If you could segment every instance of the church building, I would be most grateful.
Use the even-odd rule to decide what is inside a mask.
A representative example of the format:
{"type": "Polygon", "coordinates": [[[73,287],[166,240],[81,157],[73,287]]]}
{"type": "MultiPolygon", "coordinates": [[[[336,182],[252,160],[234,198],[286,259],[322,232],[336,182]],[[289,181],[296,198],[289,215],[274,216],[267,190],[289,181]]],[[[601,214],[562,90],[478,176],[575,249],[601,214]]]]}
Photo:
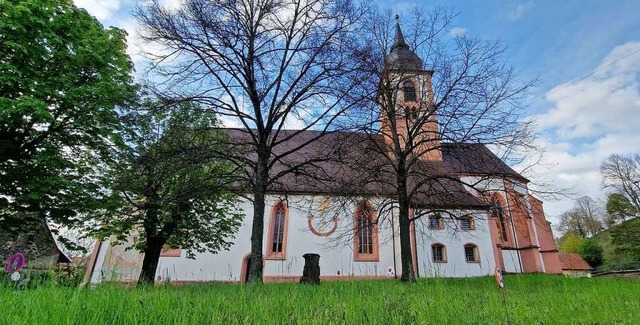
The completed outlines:
{"type": "MultiPolygon", "coordinates": [[[[562,273],[561,266],[550,223],[545,218],[542,201],[533,196],[528,187],[529,181],[506,164],[483,144],[439,142],[437,114],[431,114],[420,136],[425,138],[420,151],[418,168],[446,176],[426,187],[432,192],[413,196],[410,216],[422,215],[411,223],[411,247],[416,277],[467,277],[491,275],[496,267],[510,273],[562,273]]],[[[333,177],[329,185],[316,186],[302,175],[290,174],[281,181],[282,186],[269,189],[265,210],[263,281],[267,282],[282,281],[298,281],[302,275],[304,263],[303,253],[320,254],[321,280],[339,280],[396,277],[401,270],[398,210],[394,202],[395,191],[374,182],[349,193],[336,189],[353,175],[339,162],[326,161],[323,166],[324,173],[333,177]]],[[[246,282],[250,263],[252,203],[244,199],[240,204],[245,217],[230,249],[216,253],[196,253],[195,259],[188,259],[182,249],[163,249],[155,280],[179,283],[202,282],[246,282]]],[[[387,77],[393,80],[402,77],[396,100],[397,109],[406,119],[415,118],[430,107],[433,97],[431,86],[432,71],[424,70],[422,61],[405,42],[400,27],[397,23],[394,43],[386,59],[387,77]]],[[[127,243],[113,246],[106,240],[96,244],[87,272],[86,280],[92,283],[107,281],[137,281],[143,256],[134,250],[125,250],[127,243]]],[[[336,133],[311,143],[300,155],[318,155],[333,147],[335,137],[348,138],[351,144],[340,155],[359,155],[367,140],[363,134],[336,133]]],[[[390,124],[383,116],[378,141],[391,146],[391,141],[386,135],[390,132],[390,124]]],[[[291,146],[299,144],[314,136],[316,131],[305,131],[297,135],[291,146]]],[[[394,132],[406,135],[405,123],[394,125],[394,132]]],[[[228,129],[228,134],[232,137],[242,138],[242,130],[228,129]]]]}

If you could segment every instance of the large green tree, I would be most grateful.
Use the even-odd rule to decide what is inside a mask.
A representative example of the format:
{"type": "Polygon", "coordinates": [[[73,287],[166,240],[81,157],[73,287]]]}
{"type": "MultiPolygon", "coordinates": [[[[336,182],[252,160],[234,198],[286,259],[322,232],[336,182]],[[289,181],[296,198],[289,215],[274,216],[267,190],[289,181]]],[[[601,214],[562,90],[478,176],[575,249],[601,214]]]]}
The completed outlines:
{"type": "Polygon", "coordinates": [[[617,222],[623,222],[628,218],[636,216],[637,212],[637,209],[625,195],[620,193],[611,193],[607,198],[606,209],[609,216],[608,222],[610,227],[617,222]]]}
{"type": "Polygon", "coordinates": [[[626,262],[640,262],[640,222],[636,219],[624,223],[613,228],[611,232],[611,237],[615,252],[621,255],[626,262]]]}
{"type": "Polygon", "coordinates": [[[117,164],[112,170],[114,180],[111,186],[113,190],[108,206],[91,217],[98,221],[97,232],[101,237],[113,235],[122,240],[134,234],[139,234],[132,247],[144,254],[139,285],[153,284],[162,246],[180,247],[186,251],[188,257],[194,257],[195,252],[216,252],[229,247],[241,221],[241,217],[236,208],[236,198],[228,191],[231,185],[238,186],[235,176],[239,170],[227,162],[216,158],[227,140],[226,134],[217,128],[216,119],[210,114],[202,113],[188,105],[151,105],[151,111],[135,111],[125,137],[127,146],[116,153],[117,164]]]}
{"type": "Polygon", "coordinates": [[[111,27],[106,29],[83,9],[76,8],[70,0],[0,0],[0,230],[12,232],[27,221],[46,217],[59,223],[71,223],[79,212],[92,209],[102,195],[98,180],[105,165],[103,160],[108,150],[121,142],[118,135],[119,121],[115,109],[136,94],[131,75],[133,65],[126,52],[125,31],[111,27]]]}

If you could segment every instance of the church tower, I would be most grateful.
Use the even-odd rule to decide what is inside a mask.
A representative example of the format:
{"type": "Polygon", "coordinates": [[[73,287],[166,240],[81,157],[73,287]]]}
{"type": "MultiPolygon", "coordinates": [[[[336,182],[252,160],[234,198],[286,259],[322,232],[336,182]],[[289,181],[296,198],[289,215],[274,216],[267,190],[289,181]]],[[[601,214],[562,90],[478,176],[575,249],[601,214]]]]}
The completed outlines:
{"type": "Polygon", "coordinates": [[[433,100],[432,79],[433,71],[423,69],[424,63],[410,48],[405,40],[400,27],[398,14],[396,16],[396,22],[394,40],[390,52],[386,57],[383,77],[380,86],[381,90],[379,96],[382,132],[387,144],[393,148],[392,134],[397,133],[403,145],[411,141],[415,147],[413,151],[421,160],[442,160],[438,122],[434,109],[433,100]],[[395,113],[394,124],[389,117],[390,111],[395,113]],[[394,109],[388,109],[390,105],[394,109]]]}

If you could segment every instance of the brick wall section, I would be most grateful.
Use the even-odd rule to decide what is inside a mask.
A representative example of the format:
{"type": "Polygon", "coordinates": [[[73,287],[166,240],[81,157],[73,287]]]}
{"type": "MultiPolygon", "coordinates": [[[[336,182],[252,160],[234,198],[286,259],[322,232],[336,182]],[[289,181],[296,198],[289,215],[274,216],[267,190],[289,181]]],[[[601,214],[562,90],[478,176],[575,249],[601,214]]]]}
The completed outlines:
{"type": "Polygon", "coordinates": [[[540,251],[542,255],[546,273],[559,274],[563,272],[561,266],[557,248],[555,244],[551,223],[546,220],[543,208],[543,202],[535,197],[530,196],[532,211],[540,245],[540,251]]]}

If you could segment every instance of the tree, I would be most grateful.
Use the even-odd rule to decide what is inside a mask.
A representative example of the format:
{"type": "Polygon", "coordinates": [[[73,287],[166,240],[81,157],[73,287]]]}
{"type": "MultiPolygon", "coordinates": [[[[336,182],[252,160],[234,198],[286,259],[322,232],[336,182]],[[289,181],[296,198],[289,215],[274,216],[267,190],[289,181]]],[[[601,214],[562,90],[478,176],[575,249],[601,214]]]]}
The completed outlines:
{"type": "Polygon", "coordinates": [[[115,180],[110,186],[113,190],[110,203],[106,208],[90,217],[98,223],[95,232],[102,237],[115,234],[121,241],[135,233],[139,235],[132,246],[144,254],[138,285],[153,284],[161,251],[165,245],[173,248],[180,247],[186,250],[188,257],[194,257],[195,252],[215,252],[229,247],[241,221],[241,216],[235,209],[237,200],[229,191],[236,169],[228,163],[217,159],[214,153],[223,150],[226,134],[215,128],[218,124],[211,114],[200,114],[188,105],[161,109],[155,108],[148,113],[134,118],[127,139],[128,147],[117,153],[118,164],[111,175],[115,180]]]}
{"type": "Polygon", "coordinates": [[[632,204],[626,196],[620,193],[613,193],[608,196],[606,205],[606,209],[611,219],[610,226],[611,226],[617,222],[623,222],[630,217],[637,216],[637,211],[636,207],[632,204]]]}
{"type": "Polygon", "coordinates": [[[597,267],[603,264],[603,249],[599,246],[595,240],[591,239],[586,239],[581,241],[577,249],[578,254],[592,267],[597,267]]]}
{"type": "Polygon", "coordinates": [[[613,189],[619,193],[624,194],[634,206],[636,211],[640,211],[640,154],[626,156],[617,154],[614,154],[605,159],[602,164],[600,170],[602,177],[604,187],[613,189]]]}
{"type": "Polygon", "coordinates": [[[574,207],[572,209],[561,214],[559,218],[560,220],[558,226],[559,230],[564,233],[574,233],[584,238],[592,236],[604,229],[601,222],[602,214],[601,207],[598,206],[598,203],[588,196],[584,196],[576,200],[574,207]]]}
{"type": "Polygon", "coordinates": [[[110,147],[121,143],[118,133],[119,123],[115,109],[134,97],[135,91],[130,74],[134,66],[126,53],[125,31],[115,28],[105,28],[84,10],[74,6],[71,0],[0,0],[0,114],[0,230],[10,232],[18,231],[18,227],[29,221],[39,222],[46,217],[60,224],[68,224],[74,222],[78,213],[93,209],[102,195],[98,185],[104,160],[110,147]]]}
{"type": "Polygon", "coordinates": [[[636,262],[640,261],[640,222],[636,219],[628,221],[615,227],[611,230],[611,241],[614,247],[615,252],[623,256],[626,261],[631,262],[636,262]]]}
{"type": "Polygon", "coordinates": [[[569,253],[578,253],[578,248],[584,239],[584,238],[574,233],[569,232],[563,235],[559,240],[559,251],[569,253]]]}
{"type": "MultiPolygon", "coordinates": [[[[363,111],[361,132],[369,135],[374,157],[383,157],[362,165],[364,175],[381,175],[374,181],[382,182],[385,188],[393,188],[395,194],[388,204],[398,208],[401,249],[402,281],[410,281],[414,279],[410,240],[411,223],[424,216],[435,212],[448,213],[446,207],[467,202],[487,210],[489,205],[479,201],[465,190],[463,185],[482,191],[480,184],[486,179],[505,176],[504,169],[492,169],[493,165],[480,159],[474,162],[489,171],[477,182],[467,184],[447,169],[442,162],[443,146],[466,148],[474,144],[490,145],[503,152],[512,154],[523,145],[528,145],[532,138],[529,125],[520,121],[521,113],[518,105],[533,81],[521,82],[512,67],[503,62],[504,49],[500,44],[463,36],[451,37],[449,33],[454,15],[439,8],[431,12],[415,9],[413,18],[405,25],[408,37],[404,36],[397,15],[395,27],[389,14],[374,9],[361,28],[364,32],[362,40],[364,51],[359,57],[372,77],[366,81],[372,91],[368,91],[369,111],[363,111]],[[412,207],[416,213],[409,215],[412,207]]],[[[454,219],[461,216],[451,215],[454,219]]]]}
{"type": "Polygon", "coordinates": [[[153,54],[155,72],[164,77],[163,92],[195,102],[238,124],[231,141],[243,148],[241,156],[231,156],[226,151],[225,156],[244,170],[254,208],[252,224],[249,282],[262,282],[262,276],[265,197],[267,190],[275,188],[286,191],[286,185],[282,180],[288,175],[301,172],[311,176],[316,173],[318,160],[329,159],[321,157],[308,158],[297,154],[314,142],[337,130],[337,121],[349,108],[358,105],[358,97],[353,96],[362,81],[352,47],[361,12],[349,1],[312,0],[308,1],[254,0],[223,1],[185,0],[179,9],[165,9],[155,0],[137,10],[136,16],[141,25],[144,39],[161,45],[166,51],[153,54]],[[299,125],[298,130],[284,131],[291,123],[299,125]],[[303,133],[309,136],[300,142],[298,138],[303,133]],[[319,131],[314,133],[304,132],[313,129],[319,131]]]}

